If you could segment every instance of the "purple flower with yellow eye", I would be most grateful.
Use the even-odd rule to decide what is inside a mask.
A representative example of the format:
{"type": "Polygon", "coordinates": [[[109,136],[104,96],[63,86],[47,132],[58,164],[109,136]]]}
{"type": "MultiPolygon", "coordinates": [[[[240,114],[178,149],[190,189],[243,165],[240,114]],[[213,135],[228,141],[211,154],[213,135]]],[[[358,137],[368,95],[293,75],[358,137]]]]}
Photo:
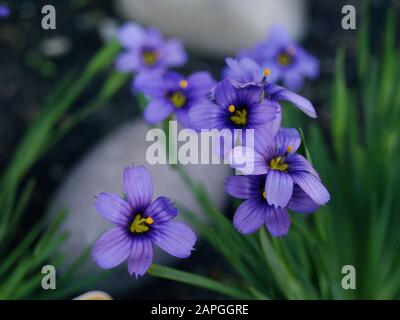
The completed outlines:
{"type": "Polygon", "coordinates": [[[8,6],[1,4],[0,5],[0,18],[4,18],[9,16],[11,12],[8,6]]]}
{"type": "Polygon", "coordinates": [[[283,87],[274,84],[269,81],[269,77],[271,76],[271,72],[269,68],[262,69],[255,61],[247,58],[237,60],[230,58],[226,58],[227,67],[223,75],[236,87],[243,88],[250,86],[260,86],[263,90],[263,97],[265,101],[276,106],[277,110],[277,115],[274,121],[267,124],[264,128],[266,132],[275,136],[280,128],[282,120],[282,108],[279,101],[287,101],[291,103],[300,110],[310,117],[315,118],[317,117],[316,112],[311,102],[307,99],[283,87]]]}
{"type": "Polygon", "coordinates": [[[153,195],[153,184],[149,171],[142,166],[124,168],[123,181],[124,199],[117,195],[103,192],[96,199],[95,206],[97,210],[104,218],[116,226],[99,237],[92,250],[92,257],[99,266],[105,269],[116,267],[124,261],[128,260],[128,270],[131,275],[135,273],[136,277],[144,275],[153,261],[153,243],[168,253],[179,258],[188,258],[197,239],[194,233],[185,223],[172,221],[178,213],[171,200],[165,197],[159,197],[152,201],[153,195]]]}
{"type": "Polygon", "coordinates": [[[314,211],[319,207],[300,187],[296,186],[293,189],[293,193],[291,199],[287,205],[283,207],[276,207],[269,204],[268,198],[268,194],[265,190],[266,175],[251,175],[247,176],[232,176],[227,179],[226,184],[226,192],[232,196],[245,200],[238,208],[234,216],[233,222],[236,229],[243,234],[249,234],[254,232],[264,225],[265,225],[271,234],[276,237],[287,235],[290,225],[290,217],[287,209],[300,213],[310,213],[314,211]]]}
{"type": "Polygon", "coordinates": [[[141,73],[135,79],[133,85],[133,89],[146,95],[149,99],[149,103],[144,113],[144,117],[146,121],[152,124],[156,124],[167,118],[170,114],[175,113],[178,121],[182,127],[189,127],[189,110],[195,105],[204,103],[208,99],[210,91],[215,84],[214,78],[207,72],[196,72],[186,78],[182,75],[176,72],[168,72],[166,73],[141,73]]]}
{"type": "Polygon", "coordinates": [[[319,74],[319,61],[300,46],[281,28],[276,27],[271,30],[267,40],[250,49],[242,50],[237,57],[242,58],[249,58],[255,61],[264,68],[269,68],[271,72],[269,77],[269,81],[274,83],[282,79],[283,85],[291,90],[298,91],[303,85],[305,77],[313,79],[317,78],[319,74]]]}
{"type": "Polygon", "coordinates": [[[233,156],[232,167],[240,169],[244,167],[251,168],[251,172],[244,172],[245,174],[256,175],[266,175],[265,184],[265,189],[268,204],[277,207],[286,207],[290,201],[293,195],[293,191],[296,186],[309,196],[316,205],[325,205],[330,199],[329,193],[322,183],[318,174],[309,162],[301,155],[296,153],[301,143],[301,139],[297,130],[292,128],[281,128],[275,137],[272,146],[268,141],[260,139],[256,140],[253,152],[248,151],[244,152],[243,147],[238,147],[233,150],[233,156]]]}
{"type": "Polygon", "coordinates": [[[207,129],[216,129],[220,130],[227,129],[254,129],[255,133],[267,123],[272,121],[276,118],[278,110],[276,105],[262,99],[262,88],[258,86],[250,86],[243,88],[236,88],[227,78],[218,83],[213,90],[213,100],[209,100],[203,103],[195,105],[190,111],[190,127],[196,130],[207,129]]]}
{"type": "Polygon", "coordinates": [[[186,62],[187,56],[181,41],[176,39],[164,39],[160,31],[154,28],[146,29],[134,23],[125,23],[118,31],[117,36],[118,40],[125,50],[118,56],[116,61],[117,69],[124,72],[133,72],[154,71],[165,70],[171,67],[183,66],[186,62]]]}

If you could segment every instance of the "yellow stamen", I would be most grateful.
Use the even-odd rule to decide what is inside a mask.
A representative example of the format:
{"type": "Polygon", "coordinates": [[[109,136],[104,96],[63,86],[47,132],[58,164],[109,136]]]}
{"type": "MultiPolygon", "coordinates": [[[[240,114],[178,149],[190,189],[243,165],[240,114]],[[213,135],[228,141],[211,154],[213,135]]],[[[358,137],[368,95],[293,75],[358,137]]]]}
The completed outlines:
{"type": "Polygon", "coordinates": [[[230,113],[234,113],[236,109],[234,105],[230,104],[232,105],[229,105],[228,109],[230,113]]]}
{"type": "Polygon", "coordinates": [[[179,86],[183,89],[187,88],[188,84],[188,81],[186,80],[182,80],[179,82],[179,86]]]}
{"type": "Polygon", "coordinates": [[[265,200],[266,198],[266,191],[263,191],[262,194],[262,196],[265,200]]]}
{"type": "Polygon", "coordinates": [[[154,221],[151,217],[147,217],[146,219],[146,223],[149,225],[153,224],[154,221]]]}
{"type": "Polygon", "coordinates": [[[285,158],[283,157],[279,157],[272,159],[269,164],[269,166],[271,169],[278,170],[283,172],[287,172],[288,166],[289,165],[284,162],[285,160],[285,158]]]}
{"type": "Polygon", "coordinates": [[[264,76],[267,77],[271,74],[271,70],[269,68],[265,68],[263,71],[264,76]]]}
{"type": "Polygon", "coordinates": [[[140,214],[137,214],[131,224],[129,229],[131,233],[143,233],[149,230],[149,225],[150,225],[154,222],[152,218],[151,217],[143,218],[142,217],[140,214]]]}
{"type": "Polygon", "coordinates": [[[241,126],[245,126],[247,123],[247,110],[245,109],[241,109],[243,110],[236,110],[234,114],[234,115],[231,116],[230,119],[234,124],[241,126]]]}
{"type": "Polygon", "coordinates": [[[171,103],[177,108],[180,108],[184,106],[186,102],[186,98],[184,94],[178,91],[171,94],[169,98],[170,98],[171,103]]]}
{"type": "Polygon", "coordinates": [[[289,153],[293,151],[293,150],[292,146],[288,146],[287,151],[288,153],[289,151],[289,153]]]}

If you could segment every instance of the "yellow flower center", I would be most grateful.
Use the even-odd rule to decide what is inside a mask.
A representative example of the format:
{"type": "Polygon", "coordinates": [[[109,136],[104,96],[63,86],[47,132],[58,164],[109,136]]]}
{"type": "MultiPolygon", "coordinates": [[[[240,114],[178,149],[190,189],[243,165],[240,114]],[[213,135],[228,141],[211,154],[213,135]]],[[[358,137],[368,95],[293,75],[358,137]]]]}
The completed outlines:
{"type": "Polygon", "coordinates": [[[292,47],[288,47],[283,50],[278,54],[277,59],[279,64],[286,67],[292,64],[296,49],[297,48],[292,47]]]}
{"type": "Polygon", "coordinates": [[[292,146],[288,146],[287,151],[288,153],[289,151],[289,153],[293,151],[293,147],[292,146]]]}
{"type": "Polygon", "coordinates": [[[150,217],[144,218],[139,214],[137,214],[134,219],[132,223],[131,222],[130,227],[129,229],[131,233],[143,233],[149,230],[149,225],[153,224],[154,220],[150,217]]]}
{"type": "Polygon", "coordinates": [[[186,102],[186,99],[185,94],[184,96],[182,92],[177,91],[177,92],[172,93],[169,98],[171,102],[176,108],[180,108],[184,106],[186,102]]]}
{"type": "Polygon", "coordinates": [[[288,166],[289,165],[284,162],[285,160],[285,158],[283,157],[279,157],[272,159],[269,164],[269,166],[271,169],[278,170],[283,172],[287,172],[288,166]]]}
{"type": "Polygon", "coordinates": [[[228,109],[230,113],[234,113],[232,114],[234,115],[230,116],[230,119],[235,125],[244,126],[247,124],[247,111],[246,109],[242,109],[238,110],[232,105],[230,105],[228,109]]]}
{"type": "Polygon", "coordinates": [[[188,81],[186,80],[182,80],[179,82],[179,86],[183,89],[187,88],[188,86],[188,81]]]}
{"type": "Polygon", "coordinates": [[[143,59],[145,63],[145,64],[150,65],[150,66],[155,64],[159,58],[159,54],[156,52],[151,50],[147,50],[143,52],[143,59]]]}
{"type": "Polygon", "coordinates": [[[286,53],[282,53],[278,55],[278,63],[283,66],[288,66],[290,65],[292,61],[292,57],[286,53]]]}
{"type": "Polygon", "coordinates": [[[266,198],[266,193],[265,189],[262,193],[262,196],[265,200],[266,198]]]}

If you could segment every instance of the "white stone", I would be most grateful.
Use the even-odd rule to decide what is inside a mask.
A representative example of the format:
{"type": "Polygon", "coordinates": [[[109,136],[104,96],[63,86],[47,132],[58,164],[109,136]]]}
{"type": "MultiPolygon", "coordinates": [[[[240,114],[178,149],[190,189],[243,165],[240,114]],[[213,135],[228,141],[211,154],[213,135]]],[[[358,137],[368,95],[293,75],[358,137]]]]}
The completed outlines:
{"type": "MultiPolygon", "coordinates": [[[[70,211],[63,229],[70,231],[70,236],[61,249],[66,255],[68,261],[72,261],[81,253],[84,248],[91,246],[102,233],[112,226],[97,213],[93,205],[95,199],[94,196],[104,191],[122,194],[122,172],[125,166],[133,165],[146,165],[151,172],[154,185],[154,198],[161,195],[169,197],[175,202],[196,212],[201,212],[192,194],[180,179],[176,172],[172,171],[168,165],[147,165],[145,154],[150,142],[145,141],[146,134],[149,128],[142,120],[126,123],[99,142],[71,171],[65,182],[60,188],[53,199],[50,212],[52,217],[64,207],[70,211]]],[[[224,179],[233,172],[227,165],[189,165],[184,167],[194,180],[204,184],[217,208],[222,210],[227,199],[224,189],[224,179]]],[[[118,270],[113,270],[112,283],[95,287],[108,291],[130,285],[138,283],[128,275],[126,263],[118,270]]],[[[166,255],[157,252],[156,261],[170,264],[176,262],[178,259],[166,259],[166,255]]],[[[93,272],[99,272],[103,271],[90,261],[87,266],[93,272]]]]}
{"type": "Polygon", "coordinates": [[[157,27],[169,36],[179,37],[184,41],[188,48],[199,52],[217,56],[234,56],[239,49],[252,46],[266,37],[268,29],[272,26],[279,25],[284,28],[296,39],[300,39],[305,33],[307,26],[307,13],[305,0],[116,0],[117,10],[124,18],[135,21],[144,25],[157,27]]]}

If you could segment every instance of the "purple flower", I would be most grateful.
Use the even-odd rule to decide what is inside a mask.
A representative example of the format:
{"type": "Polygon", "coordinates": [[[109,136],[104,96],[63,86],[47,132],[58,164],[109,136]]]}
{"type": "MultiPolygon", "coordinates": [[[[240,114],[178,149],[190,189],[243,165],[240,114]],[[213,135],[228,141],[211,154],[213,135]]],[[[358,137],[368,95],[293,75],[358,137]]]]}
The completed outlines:
{"type": "Polygon", "coordinates": [[[244,172],[248,174],[261,175],[266,175],[265,184],[265,189],[268,204],[277,207],[286,207],[290,201],[293,195],[293,191],[296,185],[307,194],[316,205],[325,205],[330,199],[329,193],[322,183],[318,174],[309,162],[301,155],[295,153],[301,144],[301,139],[297,130],[292,128],[281,128],[275,137],[273,146],[261,139],[255,141],[254,153],[244,151],[242,147],[234,148],[233,155],[232,167],[237,168],[243,167],[243,163],[251,161],[252,165],[246,164],[246,168],[253,168],[252,172],[244,172]]]}
{"type": "Polygon", "coordinates": [[[195,105],[205,103],[212,88],[216,83],[208,72],[198,72],[194,73],[185,79],[181,74],[174,72],[162,73],[141,73],[135,78],[133,86],[134,90],[144,93],[149,99],[149,103],[144,113],[144,117],[147,122],[154,124],[161,122],[168,117],[171,113],[175,112],[177,119],[182,127],[189,127],[189,110],[195,105]]]}
{"type": "Polygon", "coordinates": [[[268,194],[265,190],[266,175],[251,175],[247,176],[232,176],[227,179],[226,184],[226,192],[234,197],[245,200],[238,208],[234,216],[233,222],[236,229],[243,234],[249,234],[255,232],[264,224],[272,235],[276,237],[282,236],[287,234],[290,226],[290,217],[288,213],[288,209],[296,212],[305,213],[309,213],[315,211],[319,206],[314,203],[308,195],[304,193],[300,187],[294,186],[291,199],[287,205],[283,207],[277,207],[269,204],[268,198],[268,194]]]}
{"type": "Polygon", "coordinates": [[[11,12],[8,6],[4,5],[5,4],[0,4],[0,18],[4,18],[9,16],[11,12]]]}
{"type": "Polygon", "coordinates": [[[117,36],[118,39],[125,51],[118,56],[116,61],[117,69],[124,72],[135,72],[152,71],[165,70],[171,67],[176,67],[185,64],[187,57],[182,42],[176,39],[165,40],[159,30],[152,28],[146,29],[134,23],[127,23],[119,29],[117,36]]]}
{"type": "Polygon", "coordinates": [[[273,84],[268,81],[271,72],[268,68],[262,69],[255,61],[246,58],[239,60],[239,61],[228,57],[226,60],[228,67],[225,72],[226,78],[230,79],[234,86],[242,88],[251,85],[255,85],[262,86],[264,90],[265,99],[272,101],[274,103],[279,103],[280,100],[291,102],[296,107],[312,118],[316,118],[317,117],[315,109],[309,100],[280,86],[273,84]]]}
{"type": "Polygon", "coordinates": [[[153,184],[149,171],[142,166],[124,168],[123,181],[124,199],[110,193],[101,193],[96,199],[95,206],[97,210],[104,218],[116,226],[99,237],[92,250],[92,257],[99,266],[106,269],[117,266],[127,259],[129,273],[137,277],[145,274],[153,260],[153,243],[168,253],[179,258],[189,257],[197,238],[190,228],[183,223],[173,221],[178,213],[171,200],[165,197],[158,197],[152,203],[153,191],[153,184]]]}
{"type": "Polygon", "coordinates": [[[315,79],[319,74],[319,63],[317,59],[306,51],[295,42],[291,38],[283,29],[276,27],[271,30],[267,40],[250,49],[242,50],[237,57],[242,58],[249,58],[255,61],[263,67],[271,69],[271,74],[268,81],[275,82],[282,79],[284,85],[291,90],[298,91],[303,85],[304,77],[315,79]]]}
{"type": "Polygon", "coordinates": [[[252,129],[257,130],[262,128],[268,123],[272,121],[276,118],[278,111],[277,106],[269,101],[262,101],[262,88],[258,86],[248,86],[244,88],[240,88],[233,86],[229,79],[225,79],[218,83],[214,89],[213,94],[213,99],[203,103],[193,106],[189,113],[190,119],[190,125],[194,130],[209,129],[252,129]]]}

